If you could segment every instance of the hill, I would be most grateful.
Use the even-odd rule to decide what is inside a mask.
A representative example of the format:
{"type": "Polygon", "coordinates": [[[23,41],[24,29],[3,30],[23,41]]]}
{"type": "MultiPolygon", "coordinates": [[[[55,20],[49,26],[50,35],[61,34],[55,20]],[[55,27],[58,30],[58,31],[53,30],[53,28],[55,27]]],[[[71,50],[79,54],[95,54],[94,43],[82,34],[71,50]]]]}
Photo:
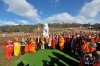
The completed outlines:
{"type": "MultiPolygon", "coordinates": [[[[31,32],[36,32],[38,28],[39,27],[42,32],[43,26],[43,24],[36,24],[34,25],[12,25],[0,26],[0,32],[3,32],[1,33],[6,32],[23,32],[27,33],[28,32],[33,33],[31,32]]],[[[72,24],[66,23],[51,23],[53,24],[49,24],[50,29],[55,29],[66,28],[71,28],[78,27],[79,29],[80,25],[82,27],[89,28],[90,26],[94,28],[92,29],[100,30],[100,24],[95,24],[91,25],[89,24],[85,24],[71,23],[72,24]]],[[[54,30],[50,31],[52,32],[54,30]]]]}

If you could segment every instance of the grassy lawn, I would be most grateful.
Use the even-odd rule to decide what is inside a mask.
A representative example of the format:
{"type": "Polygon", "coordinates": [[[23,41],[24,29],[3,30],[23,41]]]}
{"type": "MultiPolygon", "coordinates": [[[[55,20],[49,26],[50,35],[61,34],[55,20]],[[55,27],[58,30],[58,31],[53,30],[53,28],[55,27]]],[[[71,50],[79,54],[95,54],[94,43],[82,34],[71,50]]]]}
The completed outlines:
{"type": "Polygon", "coordinates": [[[65,54],[62,52],[58,50],[40,50],[38,51],[34,54],[27,53],[18,59],[12,66],[70,66],[74,64],[77,66],[78,66],[79,62],[79,61],[72,57],[66,54],[65,54]]]}
{"type": "Polygon", "coordinates": [[[20,55],[17,57],[13,56],[10,60],[5,60],[5,52],[3,48],[3,45],[0,45],[0,66],[72,66],[73,64],[77,66],[78,66],[79,62],[79,60],[78,60],[73,57],[69,56],[69,55],[62,52],[58,50],[38,50],[35,54],[27,53],[26,54],[22,56],[20,55]]]}

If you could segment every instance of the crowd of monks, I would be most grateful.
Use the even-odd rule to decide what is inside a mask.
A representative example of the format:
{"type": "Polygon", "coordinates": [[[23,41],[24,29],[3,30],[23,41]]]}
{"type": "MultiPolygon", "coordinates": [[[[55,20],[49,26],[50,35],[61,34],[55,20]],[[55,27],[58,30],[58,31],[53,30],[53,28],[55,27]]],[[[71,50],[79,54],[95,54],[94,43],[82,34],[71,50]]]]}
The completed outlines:
{"type": "Polygon", "coordinates": [[[22,54],[22,55],[28,52],[31,53],[35,53],[37,50],[42,49],[56,49],[66,52],[73,52],[76,56],[77,54],[79,58],[80,56],[80,66],[89,65],[87,66],[92,65],[97,66],[99,63],[100,65],[100,51],[99,53],[100,49],[100,34],[88,33],[82,32],[68,33],[65,32],[61,33],[53,33],[46,37],[44,37],[41,35],[28,36],[27,38],[23,38],[19,39],[20,38],[14,38],[13,42],[12,40],[7,40],[4,45],[4,49],[6,50],[5,58],[8,59],[10,59],[14,54],[14,56],[18,56],[18,55],[22,54]],[[98,55],[99,55],[98,57],[99,61],[98,59],[97,65],[96,65],[96,61],[93,61],[97,58],[93,57],[93,54],[97,51],[98,51],[98,55]]]}

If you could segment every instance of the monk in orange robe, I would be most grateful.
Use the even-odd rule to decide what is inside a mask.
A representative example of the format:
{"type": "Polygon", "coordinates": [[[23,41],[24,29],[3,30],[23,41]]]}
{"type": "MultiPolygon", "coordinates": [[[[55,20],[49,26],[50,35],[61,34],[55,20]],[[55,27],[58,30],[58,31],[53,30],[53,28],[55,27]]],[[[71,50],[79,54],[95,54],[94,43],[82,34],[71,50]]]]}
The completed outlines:
{"type": "Polygon", "coordinates": [[[29,50],[29,45],[26,41],[25,43],[25,52],[28,52],[29,50]]]}
{"type": "Polygon", "coordinates": [[[29,43],[29,52],[31,53],[35,53],[36,51],[36,42],[37,41],[33,40],[32,40],[30,45],[29,43]]]}
{"type": "Polygon", "coordinates": [[[91,52],[90,51],[89,47],[88,47],[90,43],[90,41],[89,43],[88,41],[84,43],[81,47],[82,51],[83,51],[87,53],[91,52]]]}
{"type": "Polygon", "coordinates": [[[60,35],[59,42],[60,50],[63,50],[64,48],[64,40],[63,36],[60,35]]]}

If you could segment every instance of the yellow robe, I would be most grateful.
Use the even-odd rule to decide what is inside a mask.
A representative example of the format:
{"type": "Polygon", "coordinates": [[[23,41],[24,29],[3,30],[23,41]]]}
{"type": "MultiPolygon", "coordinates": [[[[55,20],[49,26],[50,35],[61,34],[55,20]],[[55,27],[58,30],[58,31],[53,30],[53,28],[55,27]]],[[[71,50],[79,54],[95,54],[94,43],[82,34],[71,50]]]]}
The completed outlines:
{"type": "Polygon", "coordinates": [[[19,42],[15,42],[14,45],[14,55],[17,56],[20,54],[20,43],[19,42]]]}
{"type": "Polygon", "coordinates": [[[61,36],[59,40],[60,42],[59,46],[60,44],[60,50],[63,50],[64,48],[64,38],[62,37],[61,36]]]}

